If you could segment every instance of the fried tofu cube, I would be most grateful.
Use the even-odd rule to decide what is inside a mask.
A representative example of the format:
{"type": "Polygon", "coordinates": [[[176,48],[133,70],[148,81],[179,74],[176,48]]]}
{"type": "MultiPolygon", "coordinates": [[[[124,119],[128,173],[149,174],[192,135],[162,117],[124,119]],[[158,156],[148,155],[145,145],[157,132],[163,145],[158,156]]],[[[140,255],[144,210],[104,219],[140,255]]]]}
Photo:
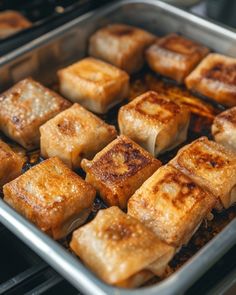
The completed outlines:
{"type": "Polygon", "coordinates": [[[194,68],[208,53],[209,49],[191,40],[179,35],[175,34],[171,34],[159,39],[151,46],[147,49],[146,53],[146,57],[148,64],[152,70],[164,76],[166,76],[178,82],[179,83],[183,83],[186,77],[194,68]]]}
{"type": "Polygon", "coordinates": [[[178,104],[166,97],[165,94],[159,94],[153,91],[149,91],[139,96],[126,105],[120,108],[118,116],[118,120],[120,132],[133,140],[139,144],[153,155],[158,155],[177,146],[186,140],[188,127],[189,126],[190,112],[185,106],[178,104]]]}
{"type": "Polygon", "coordinates": [[[20,175],[21,173],[24,162],[22,158],[15,153],[10,147],[9,145],[0,140],[0,164],[1,162],[0,169],[0,188],[6,183],[12,180],[20,175]]]}
{"type": "Polygon", "coordinates": [[[78,104],[75,104],[68,109],[62,112],[50,120],[40,127],[41,139],[41,155],[45,158],[56,156],[58,157],[71,168],[75,169],[80,167],[81,158],[93,158],[95,154],[105,147],[110,142],[115,139],[117,134],[115,127],[107,124],[99,118],[78,104]]]}
{"type": "Polygon", "coordinates": [[[227,110],[216,116],[213,123],[212,128],[212,134],[214,138],[215,141],[236,152],[236,107],[227,110]]]}
{"type": "Polygon", "coordinates": [[[223,104],[227,106],[231,107],[236,105],[236,58],[233,58],[218,54],[214,53],[207,55],[203,60],[193,72],[187,77],[185,81],[187,88],[202,95],[212,99],[219,103],[223,104]]]}
{"type": "Polygon", "coordinates": [[[159,240],[152,231],[147,228],[139,221],[124,213],[118,207],[112,207],[104,210],[100,210],[93,221],[73,232],[73,236],[70,245],[72,249],[92,271],[100,277],[104,281],[109,284],[126,287],[134,287],[134,285],[130,286],[129,282],[133,280],[136,275],[136,287],[142,281],[145,274],[141,271],[149,270],[153,271],[155,265],[155,274],[160,275],[164,272],[168,263],[173,256],[174,248],[159,240]],[[142,278],[137,278],[140,274],[142,278]]]}
{"type": "Polygon", "coordinates": [[[64,237],[76,228],[85,222],[91,210],[96,193],[94,188],[73,172],[56,157],[43,161],[3,187],[4,199],[7,203],[37,226],[43,231],[55,239],[60,239],[64,237]]]}
{"type": "Polygon", "coordinates": [[[107,26],[100,29],[91,36],[89,43],[89,54],[94,57],[101,59],[114,65],[124,70],[130,74],[137,72],[143,67],[144,63],[144,53],[146,48],[152,44],[156,40],[155,36],[144,30],[134,27],[122,24],[111,24],[107,26]]]}
{"type": "Polygon", "coordinates": [[[146,226],[153,230],[154,233],[163,241],[177,248],[178,248],[187,243],[201,223],[204,218],[206,218],[215,205],[217,198],[197,185],[188,177],[173,167],[166,165],[157,170],[133,195],[128,202],[128,214],[142,222],[146,226]]]}
{"type": "Polygon", "coordinates": [[[78,102],[86,108],[96,113],[104,114],[115,105],[119,103],[128,96],[129,88],[129,77],[127,73],[105,62],[92,58],[84,58],[84,59],[58,71],[58,75],[60,84],[60,91],[65,97],[74,102],[78,102]]]}
{"type": "Polygon", "coordinates": [[[39,83],[30,78],[28,78],[19,82],[7,91],[0,95],[0,128],[6,135],[20,144],[25,148],[29,150],[36,149],[39,145],[40,138],[39,127],[58,113],[70,106],[70,103],[53,91],[43,86],[39,83]]]}
{"type": "Polygon", "coordinates": [[[190,144],[180,149],[177,156],[169,163],[187,175],[195,182],[199,185],[208,190],[216,196],[225,208],[227,208],[231,205],[236,202],[236,154],[225,148],[219,144],[209,140],[205,137],[201,137],[190,144]]]}
{"type": "Polygon", "coordinates": [[[19,31],[30,27],[33,24],[20,13],[16,11],[7,10],[0,13],[0,38],[5,38],[19,31]]]}
{"type": "Polygon", "coordinates": [[[86,180],[94,186],[99,193],[102,199],[110,206],[116,205],[123,209],[127,206],[127,202],[129,198],[142,184],[146,179],[150,176],[160,167],[161,163],[160,161],[154,158],[147,152],[131,140],[124,136],[120,136],[115,140],[113,141],[94,157],[95,158],[91,161],[84,159],[81,163],[82,168],[86,171],[86,180]]]}

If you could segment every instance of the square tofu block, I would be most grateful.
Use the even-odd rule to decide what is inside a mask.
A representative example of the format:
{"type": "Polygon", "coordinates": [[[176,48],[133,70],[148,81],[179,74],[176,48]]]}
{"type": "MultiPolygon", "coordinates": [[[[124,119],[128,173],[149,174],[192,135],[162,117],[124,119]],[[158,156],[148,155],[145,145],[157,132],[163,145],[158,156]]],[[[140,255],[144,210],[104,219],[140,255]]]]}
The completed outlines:
{"type": "Polygon", "coordinates": [[[0,13],[0,38],[4,38],[15,33],[19,31],[27,28],[31,26],[32,25],[30,21],[26,19],[23,15],[16,11],[12,11],[8,10],[0,13]]]}
{"type": "Polygon", "coordinates": [[[158,169],[134,194],[130,199],[128,203],[128,214],[139,220],[153,231],[160,239],[173,246],[178,248],[187,243],[199,226],[204,218],[209,214],[216,202],[217,198],[201,188],[197,185],[188,177],[173,167],[167,165],[158,169]]]}
{"type": "Polygon", "coordinates": [[[99,118],[78,104],[75,104],[59,114],[40,127],[41,139],[41,155],[45,158],[56,156],[58,157],[71,168],[79,168],[82,158],[86,158],[90,159],[116,137],[117,133],[116,132],[115,127],[107,124],[99,118]]]}
{"type": "Polygon", "coordinates": [[[67,98],[74,102],[78,102],[88,109],[96,113],[105,113],[112,107],[120,102],[128,96],[129,88],[129,77],[127,73],[109,64],[93,58],[86,58],[58,71],[58,75],[60,84],[60,92],[67,98]]]}
{"type": "Polygon", "coordinates": [[[106,27],[102,28],[93,34],[90,39],[89,46],[89,54],[94,57],[101,59],[110,63],[122,69],[131,74],[139,71],[142,67],[144,63],[144,53],[145,49],[155,41],[155,36],[141,29],[134,27],[122,24],[111,24],[106,27]]]}
{"type": "Polygon", "coordinates": [[[14,180],[3,187],[4,196],[4,200],[43,231],[55,239],[60,239],[64,237],[73,230],[85,222],[91,210],[96,193],[93,187],[73,172],[56,157],[44,161],[29,170],[14,180]]]}
{"type": "Polygon", "coordinates": [[[12,180],[20,175],[21,173],[24,162],[22,158],[15,153],[7,144],[0,140],[0,188],[6,183],[12,180]]]}
{"type": "Polygon", "coordinates": [[[212,127],[212,134],[213,136],[215,141],[236,152],[236,107],[234,107],[223,112],[215,117],[212,127]]]}
{"type": "Polygon", "coordinates": [[[170,163],[188,176],[199,185],[207,189],[215,195],[223,205],[226,208],[236,202],[236,154],[225,148],[221,145],[212,141],[209,141],[206,137],[202,137],[180,149],[177,155],[170,163]]]}
{"type": "Polygon", "coordinates": [[[116,205],[122,208],[126,207],[129,198],[141,184],[157,170],[160,166],[161,162],[153,157],[139,146],[125,136],[121,136],[112,142],[96,155],[92,161],[84,159],[81,164],[82,168],[87,172],[86,180],[95,187],[105,202],[110,206],[116,205]]]}
{"type": "MultiPolygon", "coordinates": [[[[173,255],[174,249],[162,242],[147,228],[140,222],[129,216],[116,207],[112,207],[104,210],[100,210],[94,220],[88,224],[75,231],[74,231],[70,247],[92,271],[108,284],[130,287],[130,279],[134,281],[134,275],[138,275],[144,270],[152,270],[155,264],[155,273],[158,275],[163,272],[173,255]]],[[[141,277],[137,279],[142,281],[144,273],[141,273],[141,277]]]]}
{"type": "Polygon", "coordinates": [[[6,135],[20,144],[27,149],[31,150],[38,147],[40,138],[39,127],[58,113],[70,106],[70,103],[53,91],[52,91],[30,78],[20,81],[7,91],[0,95],[0,128],[6,135]]]}
{"type": "Polygon", "coordinates": [[[185,78],[204,57],[209,51],[209,49],[191,40],[179,35],[175,34],[170,34],[166,36],[157,40],[146,52],[146,58],[150,68],[156,72],[175,80],[179,83],[183,83],[185,78]]]}
{"type": "Polygon", "coordinates": [[[164,94],[159,94],[153,91],[149,91],[139,96],[128,104],[120,108],[118,116],[118,121],[121,134],[124,134],[139,144],[153,155],[157,155],[175,147],[186,140],[187,132],[189,124],[190,113],[186,107],[166,98],[164,94]]]}
{"type": "Polygon", "coordinates": [[[191,90],[205,96],[210,98],[218,102],[227,106],[236,106],[236,58],[230,58],[220,54],[212,53],[207,56],[190,75],[186,78],[185,82],[187,87],[191,90]]]}

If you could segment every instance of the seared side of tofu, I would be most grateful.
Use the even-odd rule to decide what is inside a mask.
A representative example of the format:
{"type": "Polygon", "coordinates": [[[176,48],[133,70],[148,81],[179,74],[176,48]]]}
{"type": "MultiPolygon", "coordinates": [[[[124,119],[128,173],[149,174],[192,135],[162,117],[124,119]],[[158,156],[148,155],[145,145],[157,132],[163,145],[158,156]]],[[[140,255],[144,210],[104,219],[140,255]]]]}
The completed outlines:
{"type": "Polygon", "coordinates": [[[214,138],[215,141],[236,152],[236,107],[227,110],[216,116],[212,125],[212,134],[214,138]]]}
{"type": "Polygon", "coordinates": [[[107,26],[100,29],[96,32],[90,37],[89,46],[89,54],[94,57],[101,59],[114,65],[122,69],[131,74],[139,71],[142,67],[144,63],[144,52],[146,48],[152,44],[156,40],[155,36],[146,31],[135,27],[122,24],[111,24],[107,26]]]}
{"type": "Polygon", "coordinates": [[[225,148],[219,144],[209,140],[205,137],[201,137],[190,144],[180,149],[177,156],[169,163],[187,175],[199,185],[205,188],[214,194],[226,209],[236,201],[236,154],[225,148]]]}
{"type": "Polygon", "coordinates": [[[45,158],[56,156],[58,157],[72,169],[79,168],[82,158],[92,159],[94,155],[107,145],[111,141],[116,138],[117,133],[115,127],[107,124],[99,118],[78,104],[74,104],[73,106],[59,114],[40,127],[41,139],[41,155],[45,158]]]}
{"type": "Polygon", "coordinates": [[[124,209],[127,205],[127,202],[129,198],[141,184],[159,168],[161,164],[160,161],[154,158],[147,152],[131,140],[124,136],[121,136],[112,142],[96,155],[92,161],[89,161],[84,159],[81,164],[82,168],[86,171],[86,180],[95,187],[104,201],[110,206],[116,205],[124,209]]]}
{"type": "Polygon", "coordinates": [[[30,150],[37,148],[39,145],[40,134],[39,133],[39,127],[54,116],[71,105],[69,102],[53,91],[43,86],[39,83],[30,78],[28,78],[19,82],[7,91],[0,95],[0,128],[6,135],[20,144],[27,149],[30,150]]]}
{"type": "Polygon", "coordinates": [[[179,83],[183,83],[185,78],[194,68],[208,53],[209,49],[191,40],[179,35],[175,34],[170,34],[166,36],[157,40],[146,52],[146,57],[148,64],[152,70],[164,76],[171,78],[179,83]]]}
{"type": "Polygon", "coordinates": [[[85,222],[91,210],[96,193],[93,187],[73,172],[56,157],[43,161],[3,187],[4,200],[8,203],[20,213],[26,217],[43,231],[51,236],[55,239],[60,239],[64,237],[73,230],[85,222]]]}
{"type": "Polygon", "coordinates": [[[205,96],[210,98],[220,103],[230,107],[236,105],[236,59],[215,53],[207,55],[203,60],[193,72],[186,78],[185,82],[187,87],[191,90],[205,96]]]}
{"type": "Polygon", "coordinates": [[[139,96],[126,105],[120,108],[118,116],[118,120],[120,132],[133,140],[139,144],[153,155],[157,155],[175,147],[186,140],[188,127],[189,126],[190,112],[185,106],[178,104],[168,98],[163,94],[159,94],[153,91],[149,91],[139,96]]]}
{"type": "Polygon", "coordinates": [[[130,199],[128,203],[128,214],[139,220],[152,230],[160,239],[173,246],[178,248],[187,243],[203,220],[212,209],[216,202],[216,197],[201,188],[197,185],[188,177],[173,167],[167,165],[158,169],[134,194],[130,199]]]}
{"type": "Polygon", "coordinates": [[[85,264],[103,280],[107,283],[114,285],[120,285],[130,287],[130,283],[133,284],[135,280],[134,275],[139,275],[139,278],[136,277],[136,284],[142,282],[146,278],[150,278],[150,273],[140,273],[141,271],[148,270],[150,266],[154,263],[156,264],[156,272],[160,275],[158,268],[158,261],[162,272],[172,257],[174,252],[173,247],[169,246],[162,242],[147,228],[139,221],[124,213],[118,207],[112,207],[104,210],[100,210],[94,220],[74,232],[70,246],[75,253],[80,257],[85,264]]]}
{"type": "Polygon", "coordinates": [[[94,58],[86,58],[58,71],[58,75],[60,84],[60,91],[65,97],[74,102],[78,102],[86,108],[96,113],[105,113],[112,107],[127,97],[129,89],[129,77],[127,73],[109,64],[94,58]]]}
{"type": "Polygon", "coordinates": [[[0,140],[0,188],[6,183],[12,180],[20,175],[21,173],[24,162],[22,158],[15,153],[10,147],[9,145],[0,140]]]}

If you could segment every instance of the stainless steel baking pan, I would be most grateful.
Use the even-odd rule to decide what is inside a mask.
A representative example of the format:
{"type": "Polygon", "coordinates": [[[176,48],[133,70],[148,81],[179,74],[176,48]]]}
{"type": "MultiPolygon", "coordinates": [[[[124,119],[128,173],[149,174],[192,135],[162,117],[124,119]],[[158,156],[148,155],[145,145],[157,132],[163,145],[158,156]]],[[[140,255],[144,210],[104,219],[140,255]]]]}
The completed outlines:
{"type": "MultiPolygon", "coordinates": [[[[86,14],[45,35],[5,56],[0,59],[0,91],[4,90],[19,80],[30,75],[45,84],[50,84],[54,82],[56,70],[84,56],[86,52],[88,37],[99,27],[111,22],[121,22],[142,27],[152,32],[160,35],[170,32],[179,32],[206,45],[216,51],[236,57],[236,33],[225,27],[222,27],[164,3],[150,0],[140,1],[127,0],[116,3],[86,14]]],[[[8,206],[4,201],[0,199],[0,221],[35,251],[70,282],[84,293],[97,295],[102,294],[181,294],[209,268],[228,250],[236,243],[236,219],[232,220],[223,230],[178,270],[166,279],[154,285],[133,290],[121,289],[106,285],[81,264],[79,260],[59,244],[51,239],[8,206]]]]}

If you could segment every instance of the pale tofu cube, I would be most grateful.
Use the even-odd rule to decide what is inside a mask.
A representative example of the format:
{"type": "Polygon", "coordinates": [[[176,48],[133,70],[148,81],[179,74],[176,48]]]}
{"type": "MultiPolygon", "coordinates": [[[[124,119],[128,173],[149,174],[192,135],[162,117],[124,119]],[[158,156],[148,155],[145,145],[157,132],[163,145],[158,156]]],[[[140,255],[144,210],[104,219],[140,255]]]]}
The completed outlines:
{"type": "Polygon", "coordinates": [[[57,156],[58,157],[71,168],[75,169],[80,167],[80,163],[83,158],[87,158],[89,159],[93,158],[95,154],[105,147],[108,143],[115,139],[117,134],[115,127],[107,124],[99,118],[78,104],[75,104],[59,114],[40,127],[41,139],[41,155],[46,158],[57,156]]]}
{"type": "Polygon", "coordinates": [[[146,48],[152,44],[156,40],[155,36],[144,30],[135,27],[122,24],[112,24],[100,29],[91,36],[89,43],[89,54],[94,57],[101,59],[114,65],[122,69],[131,74],[139,71],[143,67],[144,63],[144,53],[146,48]]]}
{"type": "Polygon", "coordinates": [[[155,274],[160,275],[164,272],[168,264],[174,253],[174,248],[161,241],[147,228],[139,221],[124,213],[118,207],[112,207],[104,210],[100,210],[94,220],[74,232],[70,246],[72,249],[81,259],[96,275],[109,284],[125,287],[133,287],[138,285],[150,277],[150,273],[144,273],[153,269],[153,265],[155,265],[155,274]]]}
{"type": "Polygon", "coordinates": [[[86,58],[58,71],[58,74],[60,86],[60,91],[65,97],[74,102],[78,102],[86,108],[96,113],[106,113],[111,108],[122,101],[123,99],[127,98],[129,90],[129,77],[127,73],[109,64],[94,58],[86,58]]]}
{"type": "Polygon", "coordinates": [[[0,129],[9,137],[20,144],[26,149],[31,150],[39,147],[40,136],[39,129],[40,126],[60,112],[70,106],[70,103],[53,91],[43,86],[39,83],[30,78],[28,78],[19,82],[7,91],[0,95],[0,129]]]}

